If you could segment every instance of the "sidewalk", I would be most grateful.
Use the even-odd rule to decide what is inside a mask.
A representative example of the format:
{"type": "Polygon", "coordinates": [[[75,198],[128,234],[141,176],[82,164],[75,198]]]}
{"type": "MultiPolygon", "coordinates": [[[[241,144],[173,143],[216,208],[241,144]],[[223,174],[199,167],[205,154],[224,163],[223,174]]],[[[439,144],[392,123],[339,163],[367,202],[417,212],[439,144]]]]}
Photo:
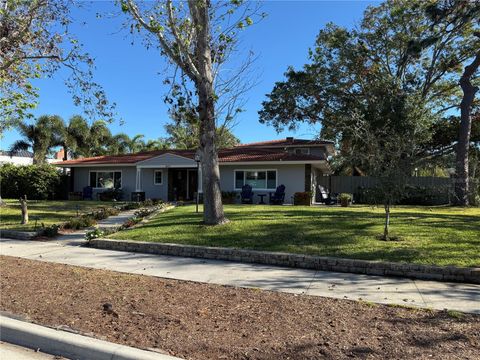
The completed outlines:
{"type": "MultiPolygon", "coordinates": [[[[0,255],[5,255],[50,262],[167,278],[241,287],[246,287],[300,294],[367,301],[379,303],[430,308],[441,310],[446,309],[480,314],[480,285],[428,281],[344,273],[320,271],[201,259],[165,256],[106,250],[83,247],[85,230],[76,232],[58,237],[54,240],[45,242],[20,240],[0,239],[0,255]]],[[[98,222],[99,227],[119,226],[136,212],[131,210],[98,222]]]]}
{"type": "MultiPolygon", "coordinates": [[[[380,303],[432,308],[440,310],[449,309],[480,314],[480,285],[426,281],[363,275],[277,267],[262,265],[144,254],[105,250],[67,245],[72,243],[71,238],[67,241],[60,239],[50,242],[26,241],[2,239],[0,243],[0,254],[30,259],[137,274],[233,286],[248,287],[299,294],[368,301],[380,303]]],[[[78,238],[75,243],[80,244],[78,238]]]]}
{"type": "Polygon", "coordinates": [[[15,359],[16,360],[62,360],[62,359],[66,360],[68,359],[46,354],[22,347],[4,342],[0,342],[0,359],[5,360],[15,359]]]}

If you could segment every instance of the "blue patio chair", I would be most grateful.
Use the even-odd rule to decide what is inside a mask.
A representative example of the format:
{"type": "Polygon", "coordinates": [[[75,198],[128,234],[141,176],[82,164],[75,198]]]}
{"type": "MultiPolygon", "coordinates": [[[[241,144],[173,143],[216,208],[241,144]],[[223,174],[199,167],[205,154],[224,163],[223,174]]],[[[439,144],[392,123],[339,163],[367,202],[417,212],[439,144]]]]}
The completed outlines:
{"type": "Polygon", "coordinates": [[[83,200],[84,200],[88,199],[93,200],[93,188],[91,186],[87,186],[83,188],[83,200]]]}
{"type": "Polygon", "coordinates": [[[244,204],[253,204],[253,200],[254,194],[250,185],[247,184],[242,187],[241,198],[241,203],[244,204]]]}
{"type": "Polygon", "coordinates": [[[277,190],[273,193],[270,193],[270,204],[277,205],[281,205],[284,203],[285,195],[285,186],[282,184],[275,189],[277,190]]]}

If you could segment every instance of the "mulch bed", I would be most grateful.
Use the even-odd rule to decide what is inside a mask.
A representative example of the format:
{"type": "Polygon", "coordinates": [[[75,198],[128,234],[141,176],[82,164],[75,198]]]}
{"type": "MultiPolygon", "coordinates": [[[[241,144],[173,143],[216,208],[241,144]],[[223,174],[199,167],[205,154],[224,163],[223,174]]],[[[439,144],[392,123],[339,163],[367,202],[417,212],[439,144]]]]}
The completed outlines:
{"type": "Polygon", "coordinates": [[[352,301],[221,286],[135,275],[0,256],[0,310],[21,315],[34,322],[55,327],[63,325],[84,333],[114,342],[142,348],[154,348],[185,359],[344,359],[348,358],[371,359],[477,359],[480,352],[480,316],[442,312],[401,308],[352,301]],[[104,311],[104,303],[112,303],[112,311],[104,311]]]}

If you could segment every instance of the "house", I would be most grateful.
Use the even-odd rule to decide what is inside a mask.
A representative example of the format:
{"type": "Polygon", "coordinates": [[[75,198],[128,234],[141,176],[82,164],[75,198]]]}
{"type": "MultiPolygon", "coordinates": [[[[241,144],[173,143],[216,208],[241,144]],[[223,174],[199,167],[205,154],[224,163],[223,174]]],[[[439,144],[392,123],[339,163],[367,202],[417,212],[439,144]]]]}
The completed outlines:
{"type": "MultiPolygon", "coordinates": [[[[78,192],[91,185],[95,194],[109,188],[121,188],[125,200],[130,199],[133,193],[139,192],[144,194],[146,198],[157,198],[169,201],[178,200],[194,200],[198,185],[199,192],[202,193],[202,184],[197,183],[201,169],[195,161],[195,150],[178,150],[172,149],[111,156],[102,156],[63,161],[54,164],[60,167],[67,167],[71,169],[71,179],[70,190],[78,192]]],[[[317,177],[332,173],[327,159],[334,153],[333,143],[329,141],[287,138],[285,139],[245,144],[230,148],[219,150],[219,161],[221,189],[226,192],[240,192],[243,184],[250,184],[256,194],[267,194],[274,191],[278,185],[282,184],[286,186],[285,202],[292,202],[294,192],[315,191],[317,177]]]]}
{"type": "MultiPolygon", "coordinates": [[[[33,165],[33,153],[29,151],[25,150],[20,150],[15,152],[7,151],[0,150],[0,165],[8,163],[16,165],[33,165]]],[[[55,152],[54,158],[47,158],[46,161],[48,163],[53,163],[63,159],[63,149],[56,153],[55,152]]]]}
{"type": "Polygon", "coordinates": [[[33,153],[29,151],[23,150],[18,151],[14,152],[0,150],[0,164],[4,164],[8,163],[16,165],[29,165],[33,164],[33,153]]]}

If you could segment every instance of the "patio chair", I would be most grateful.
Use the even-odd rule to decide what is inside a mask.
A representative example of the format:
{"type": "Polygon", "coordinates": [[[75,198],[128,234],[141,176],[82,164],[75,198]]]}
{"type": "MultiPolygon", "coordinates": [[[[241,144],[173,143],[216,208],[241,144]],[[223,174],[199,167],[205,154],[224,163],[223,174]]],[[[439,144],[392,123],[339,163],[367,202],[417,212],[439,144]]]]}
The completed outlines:
{"type": "Polygon", "coordinates": [[[321,185],[318,185],[318,193],[320,198],[320,202],[327,204],[329,197],[329,195],[327,191],[326,192],[326,188],[321,185]]]}
{"type": "Polygon", "coordinates": [[[270,198],[269,200],[270,204],[277,205],[281,205],[284,203],[285,195],[285,186],[282,184],[275,189],[277,190],[273,193],[270,193],[270,198]]]}
{"type": "Polygon", "coordinates": [[[253,204],[253,200],[254,194],[250,185],[247,184],[242,187],[241,198],[241,203],[244,204],[253,204]]]}
{"type": "Polygon", "coordinates": [[[93,188],[91,186],[87,186],[83,188],[83,200],[84,200],[88,199],[93,200],[93,188]]]}

